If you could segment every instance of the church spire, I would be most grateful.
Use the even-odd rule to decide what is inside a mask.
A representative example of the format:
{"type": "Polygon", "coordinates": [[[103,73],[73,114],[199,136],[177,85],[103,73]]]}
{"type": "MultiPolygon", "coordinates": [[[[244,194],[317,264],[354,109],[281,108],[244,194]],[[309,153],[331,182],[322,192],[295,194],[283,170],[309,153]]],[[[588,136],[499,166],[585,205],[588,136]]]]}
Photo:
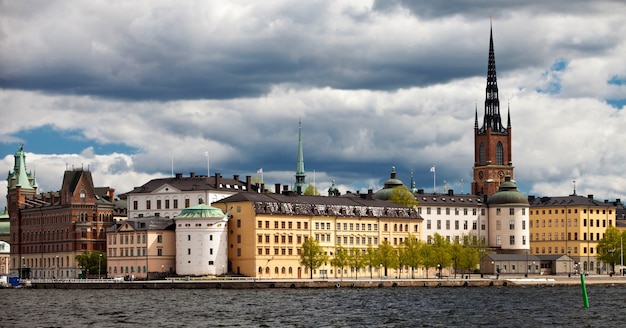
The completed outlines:
{"type": "Polygon", "coordinates": [[[490,33],[489,52],[488,65],[487,80],[485,104],[485,113],[482,130],[489,128],[494,132],[504,132],[504,129],[502,125],[499,107],[499,99],[497,82],[495,58],[492,29],[490,26],[490,33]]]}
{"type": "Polygon", "coordinates": [[[298,148],[297,161],[296,176],[295,174],[296,181],[294,187],[294,191],[297,192],[300,188],[299,194],[303,194],[306,188],[304,164],[303,152],[302,141],[302,136],[301,132],[302,128],[301,119],[299,119],[299,133],[298,148]]]}

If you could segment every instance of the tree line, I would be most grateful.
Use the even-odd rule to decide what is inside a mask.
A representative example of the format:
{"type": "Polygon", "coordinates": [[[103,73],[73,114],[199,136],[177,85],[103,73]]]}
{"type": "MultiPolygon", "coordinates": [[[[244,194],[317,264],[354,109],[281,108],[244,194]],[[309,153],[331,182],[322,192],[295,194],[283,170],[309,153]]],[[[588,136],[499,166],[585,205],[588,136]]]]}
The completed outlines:
{"type": "Polygon", "coordinates": [[[384,275],[388,276],[388,269],[398,269],[398,278],[414,278],[415,269],[422,268],[426,271],[426,279],[430,268],[438,269],[441,274],[441,269],[451,267],[454,271],[455,278],[457,273],[465,273],[470,274],[476,270],[481,256],[485,254],[485,248],[474,236],[464,236],[451,243],[442,236],[436,233],[433,238],[431,243],[425,243],[410,234],[396,248],[386,239],[376,247],[368,243],[366,250],[359,248],[346,248],[341,245],[337,246],[331,258],[315,238],[309,238],[303,243],[300,255],[300,264],[309,270],[311,280],[313,276],[313,270],[319,269],[323,264],[329,264],[339,270],[342,278],[346,268],[354,269],[356,279],[360,270],[368,268],[369,276],[372,280],[374,267],[384,271],[384,275]],[[402,270],[410,267],[410,276],[402,277],[402,270]]]}

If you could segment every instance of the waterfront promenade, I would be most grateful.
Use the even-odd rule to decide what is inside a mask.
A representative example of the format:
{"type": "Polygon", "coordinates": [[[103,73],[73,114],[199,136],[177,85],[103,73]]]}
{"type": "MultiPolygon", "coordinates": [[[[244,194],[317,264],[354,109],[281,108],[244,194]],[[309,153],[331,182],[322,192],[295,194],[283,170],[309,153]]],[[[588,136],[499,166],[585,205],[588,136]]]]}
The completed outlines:
{"type": "MultiPolygon", "coordinates": [[[[581,280],[579,275],[565,276],[531,276],[527,278],[520,276],[501,276],[497,280],[495,276],[469,278],[415,279],[368,279],[351,279],[347,278],[339,279],[271,279],[231,278],[227,277],[219,278],[170,278],[166,280],[136,281],[115,281],[111,279],[82,279],[56,280],[48,279],[27,281],[24,286],[36,289],[192,289],[213,288],[236,289],[271,288],[377,288],[420,287],[432,288],[443,287],[489,287],[500,286],[504,287],[523,286],[580,286],[581,280]]],[[[599,275],[591,275],[584,278],[586,285],[626,285],[626,277],[599,275]]]]}

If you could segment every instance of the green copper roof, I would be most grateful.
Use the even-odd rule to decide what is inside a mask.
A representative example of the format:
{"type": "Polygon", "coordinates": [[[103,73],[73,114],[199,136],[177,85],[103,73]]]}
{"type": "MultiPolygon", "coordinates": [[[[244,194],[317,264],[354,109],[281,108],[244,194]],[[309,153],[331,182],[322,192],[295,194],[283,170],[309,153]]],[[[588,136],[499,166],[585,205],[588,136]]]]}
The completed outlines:
{"type": "Polygon", "coordinates": [[[500,185],[498,192],[491,196],[488,201],[488,205],[502,205],[506,204],[515,205],[524,205],[529,206],[528,199],[522,193],[518,191],[516,183],[507,175],[504,182],[500,185]]]}
{"type": "Polygon", "coordinates": [[[221,209],[217,208],[204,204],[200,204],[195,206],[183,209],[179,215],[175,218],[223,218],[225,215],[221,209]]]}

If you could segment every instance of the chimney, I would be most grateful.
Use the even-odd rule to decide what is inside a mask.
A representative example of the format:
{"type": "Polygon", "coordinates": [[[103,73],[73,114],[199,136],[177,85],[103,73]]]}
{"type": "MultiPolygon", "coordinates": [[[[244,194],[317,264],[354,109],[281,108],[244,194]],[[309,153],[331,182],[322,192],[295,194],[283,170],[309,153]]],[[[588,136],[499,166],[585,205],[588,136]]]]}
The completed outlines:
{"type": "Polygon", "coordinates": [[[195,177],[195,173],[194,172],[190,172],[190,178],[194,178],[195,177]]]}
{"type": "Polygon", "coordinates": [[[261,193],[265,193],[265,183],[261,183],[260,185],[260,189],[259,192],[261,193]]]}
{"type": "Polygon", "coordinates": [[[182,173],[176,173],[175,176],[176,179],[181,179],[182,177],[182,173]]]}
{"type": "Polygon", "coordinates": [[[239,182],[239,175],[233,175],[233,179],[237,181],[235,182],[239,182]]]}
{"type": "Polygon", "coordinates": [[[448,192],[448,196],[454,196],[454,194],[453,189],[449,189],[448,192]]]}
{"type": "Polygon", "coordinates": [[[109,188],[107,191],[107,196],[109,197],[110,201],[113,201],[115,196],[115,189],[109,188]]]}
{"type": "Polygon", "coordinates": [[[424,194],[424,189],[418,189],[417,193],[420,194],[424,194]]]}
{"type": "Polygon", "coordinates": [[[281,192],[281,185],[280,183],[276,183],[275,186],[275,192],[276,194],[280,194],[281,192]]]}
{"type": "Polygon", "coordinates": [[[590,194],[586,197],[588,197],[588,199],[593,200],[593,194],[590,194]]]}
{"type": "Polygon", "coordinates": [[[218,173],[216,172],[214,176],[215,186],[216,189],[219,189],[220,188],[221,178],[220,173],[218,173]]]}
{"type": "Polygon", "coordinates": [[[252,176],[248,175],[246,177],[246,190],[249,191],[251,190],[252,185],[251,181],[251,177],[252,176]]]}
{"type": "Polygon", "coordinates": [[[528,198],[528,202],[531,203],[535,200],[535,196],[533,195],[529,195],[528,198]]]}

